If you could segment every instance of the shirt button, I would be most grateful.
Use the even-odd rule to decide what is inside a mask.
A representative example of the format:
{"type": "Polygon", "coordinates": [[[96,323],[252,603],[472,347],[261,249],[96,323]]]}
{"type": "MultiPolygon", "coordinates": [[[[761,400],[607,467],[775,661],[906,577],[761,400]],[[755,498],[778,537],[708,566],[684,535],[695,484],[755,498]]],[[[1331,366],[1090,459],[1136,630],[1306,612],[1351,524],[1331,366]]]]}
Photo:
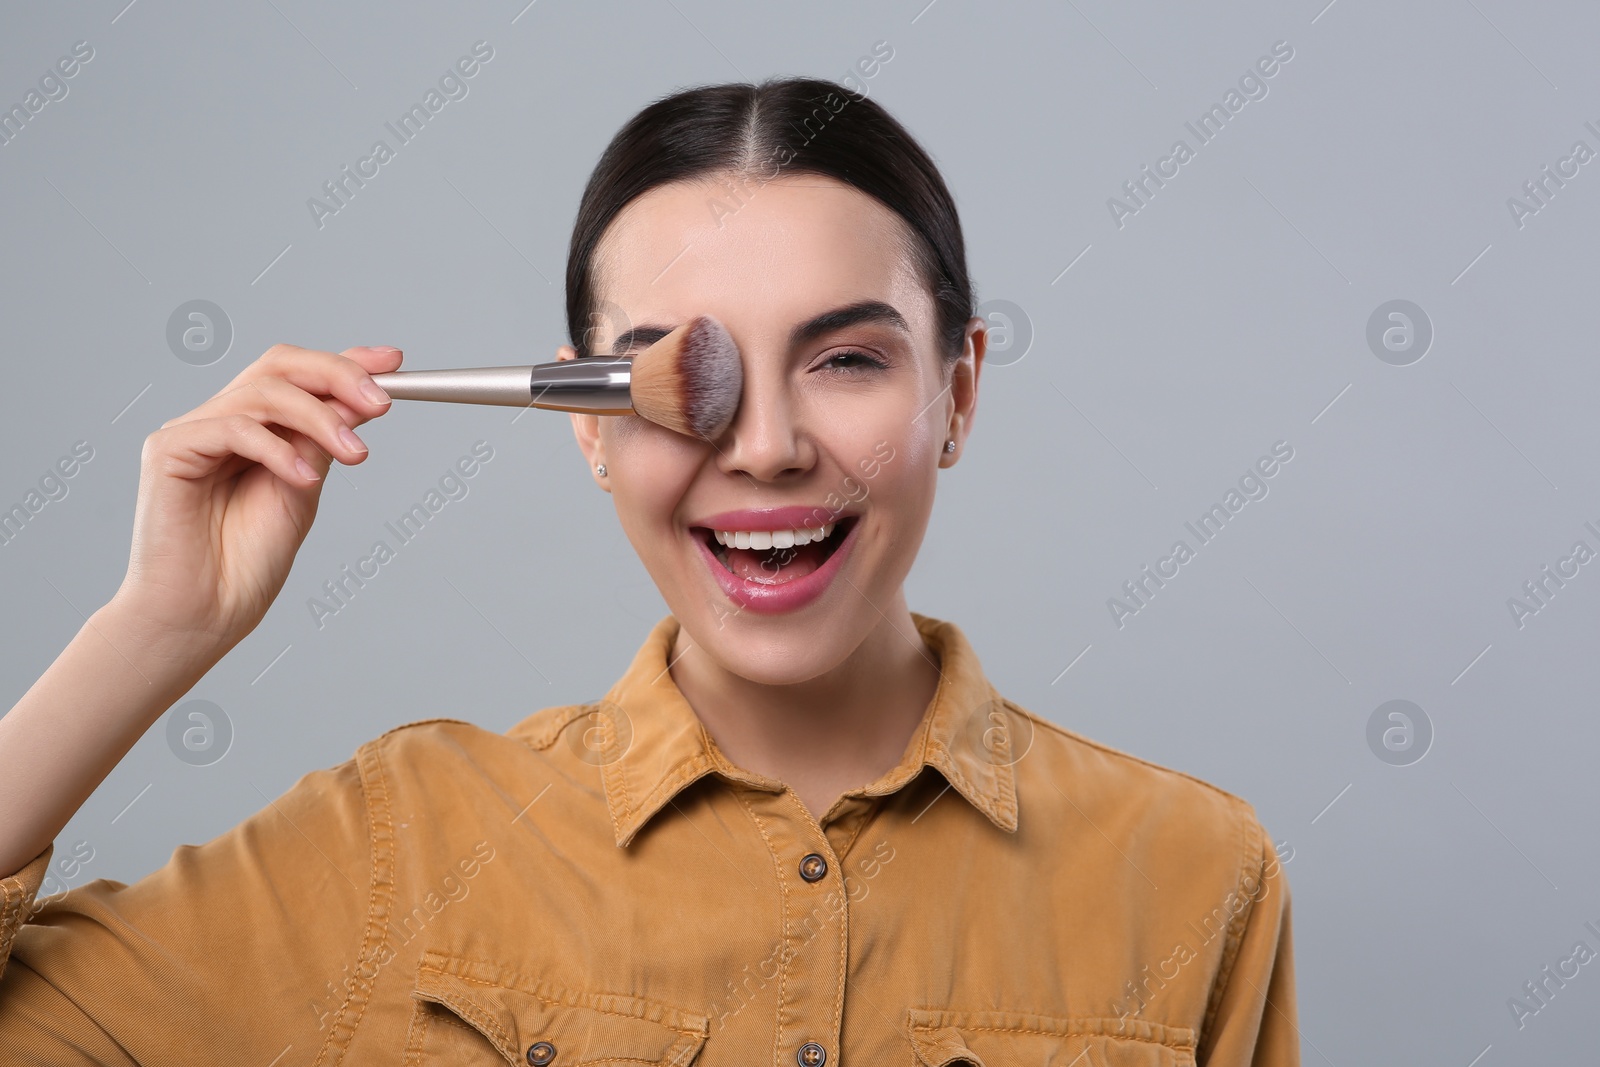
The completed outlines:
{"type": "Polygon", "coordinates": [[[542,1067],[552,1062],[555,1057],[556,1051],[555,1046],[547,1041],[538,1041],[528,1047],[526,1054],[526,1060],[534,1067],[542,1067]]]}
{"type": "MultiPolygon", "coordinates": [[[[827,871],[827,863],[824,857],[817,853],[810,853],[803,857],[799,864],[799,873],[806,882],[815,882],[824,877],[827,871]]],[[[807,1063],[805,1067],[815,1067],[815,1064],[807,1063]]],[[[822,1060],[815,1061],[820,1064],[822,1060]]]]}
{"type": "Polygon", "coordinates": [[[808,1042],[799,1048],[797,1055],[797,1062],[803,1067],[822,1067],[827,1057],[825,1049],[819,1044],[815,1042],[808,1042]]]}

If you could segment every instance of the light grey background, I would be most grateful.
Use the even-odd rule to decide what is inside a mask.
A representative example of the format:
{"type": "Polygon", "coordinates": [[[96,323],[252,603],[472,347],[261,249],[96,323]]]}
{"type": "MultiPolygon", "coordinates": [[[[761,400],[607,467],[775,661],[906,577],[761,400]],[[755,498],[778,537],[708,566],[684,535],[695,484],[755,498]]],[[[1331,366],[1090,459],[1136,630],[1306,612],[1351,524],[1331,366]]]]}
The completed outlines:
{"type": "MultiPolygon", "coordinates": [[[[1600,563],[1587,565],[1519,629],[1507,601],[1580,540],[1600,549],[1593,319],[1600,162],[1587,164],[1519,228],[1506,202],[1600,125],[1595,7],[1488,0],[1204,4],[898,2],[797,4],[499,2],[317,4],[94,1],[0,15],[0,103],[16,102],[80,39],[95,55],[0,153],[0,324],[6,379],[0,435],[0,506],[18,502],[79,439],[95,455],[0,553],[6,620],[2,707],[18,699],[122,579],[144,435],[204,400],[271,344],[402,346],[410,367],[544,361],[564,339],[561,279],[581,183],[617,126],[651,100],[683,86],[796,72],[840,79],[881,40],[894,55],[866,85],[933,153],[959,202],[980,299],[1013,301],[1034,335],[986,370],[971,450],[943,480],[934,522],[908,588],[912,607],[962,624],[1003,692],[1058,723],[1245,796],[1288,853],[1306,1063],[1537,1064],[1592,1050],[1600,966],[1586,966],[1520,1030],[1506,1002],[1600,923],[1595,834],[1600,563]],[[469,86],[320,230],[306,204],[480,39],[495,51],[469,86]],[[1226,528],[1120,629],[1106,602],[1159,557],[1278,440],[1295,454],[1226,528]],[[1120,229],[1106,202],[1159,158],[1279,40],[1294,57],[1120,229]],[[1368,316],[1393,298],[1420,304],[1436,334],[1422,360],[1394,367],[1368,348],[1368,316]],[[236,332],[225,358],[196,368],[168,348],[167,319],[194,298],[218,303],[236,332]],[[1423,708],[1435,736],[1422,761],[1391,766],[1367,744],[1368,717],[1392,698],[1423,708]]],[[[137,879],[393,725],[447,715],[501,730],[540,707],[601,694],[665,608],[578,457],[565,417],[485,408],[403,404],[366,429],[370,460],[331,475],[316,526],[267,620],[189,694],[220,706],[234,733],[224,759],[191,767],[169,748],[165,720],[140,741],[57,840],[58,857],[85,841],[94,858],[58,880],[137,879]],[[482,438],[495,458],[320,631],[306,604],[482,438]]]]}

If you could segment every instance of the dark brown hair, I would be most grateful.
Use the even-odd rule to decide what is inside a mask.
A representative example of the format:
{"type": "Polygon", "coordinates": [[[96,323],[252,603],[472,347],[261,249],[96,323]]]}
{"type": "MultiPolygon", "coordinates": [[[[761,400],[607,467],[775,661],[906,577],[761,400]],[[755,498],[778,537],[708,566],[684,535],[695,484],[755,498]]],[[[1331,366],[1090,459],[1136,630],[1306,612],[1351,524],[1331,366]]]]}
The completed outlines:
{"type": "Polygon", "coordinates": [[[830,177],[872,196],[902,217],[912,235],[910,253],[935,302],[940,350],[947,363],[961,354],[966,323],[973,313],[973,297],[956,206],[934,163],[906,129],[877,103],[832,81],[809,78],[770,78],[758,84],[732,83],[689,88],[652,102],[621,128],[603,152],[583,192],[571,238],[566,273],[568,335],[579,356],[594,355],[588,345],[597,308],[592,257],[608,225],[627,204],[656,186],[727,172],[759,182],[804,172],[830,177]]]}

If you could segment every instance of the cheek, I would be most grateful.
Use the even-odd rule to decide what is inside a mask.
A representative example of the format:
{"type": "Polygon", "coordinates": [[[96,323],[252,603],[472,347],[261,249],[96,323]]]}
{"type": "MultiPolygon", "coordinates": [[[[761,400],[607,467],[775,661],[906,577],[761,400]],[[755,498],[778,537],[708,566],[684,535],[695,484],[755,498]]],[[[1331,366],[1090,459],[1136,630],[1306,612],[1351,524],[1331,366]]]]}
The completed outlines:
{"type": "Polygon", "coordinates": [[[936,452],[924,442],[913,440],[896,444],[892,459],[879,463],[876,477],[861,480],[871,494],[871,503],[881,508],[892,508],[903,522],[925,522],[932,505],[938,469],[936,452]]]}
{"type": "Polygon", "coordinates": [[[636,416],[605,417],[601,426],[601,440],[615,507],[626,533],[643,556],[651,545],[661,545],[660,531],[674,524],[676,509],[694,476],[700,462],[700,448],[695,443],[636,416]]]}
{"type": "Polygon", "coordinates": [[[928,427],[929,419],[898,416],[855,428],[848,445],[835,451],[840,464],[841,482],[834,490],[846,504],[866,504],[881,510],[894,510],[911,519],[926,515],[931,506],[938,468],[938,446],[942,446],[942,438],[936,443],[928,427]]]}
{"type": "Polygon", "coordinates": [[[811,406],[807,414],[808,428],[833,461],[840,475],[874,482],[893,469],[938,462],[930,447],[936,413],[921,412],[927,402],[907,381],[891,391],[886,389],[855,396],[843,396],[820,391],[816,397],[808,397],[811,406]]]}
{"type": "Polygon", "coordinates": [[[601,442],[607,451],[632,448],[641,437],[648,438],[653,427],[647,420],[635,415],[620,415],[599,417],[599,434],[601,442]]]}

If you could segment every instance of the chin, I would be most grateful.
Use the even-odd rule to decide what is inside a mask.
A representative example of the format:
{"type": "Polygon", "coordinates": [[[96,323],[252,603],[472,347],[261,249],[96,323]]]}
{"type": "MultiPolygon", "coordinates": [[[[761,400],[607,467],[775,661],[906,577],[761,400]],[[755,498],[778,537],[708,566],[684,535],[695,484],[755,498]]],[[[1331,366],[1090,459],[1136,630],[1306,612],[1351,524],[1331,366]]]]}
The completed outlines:
{"type": "Polygon", "coordinates": [[[819,621],[815,615],[803,620],[797,616],[757,616],[750,613],[731,613],[719,619],[715,617],[690,623],[679,616],[688,637],[727,671],[755,683],[765,685],[791,685],[807,682],[840,666],[857,650],[872,628],[872,620],[861,618],[827,618],[819,621]]]}

